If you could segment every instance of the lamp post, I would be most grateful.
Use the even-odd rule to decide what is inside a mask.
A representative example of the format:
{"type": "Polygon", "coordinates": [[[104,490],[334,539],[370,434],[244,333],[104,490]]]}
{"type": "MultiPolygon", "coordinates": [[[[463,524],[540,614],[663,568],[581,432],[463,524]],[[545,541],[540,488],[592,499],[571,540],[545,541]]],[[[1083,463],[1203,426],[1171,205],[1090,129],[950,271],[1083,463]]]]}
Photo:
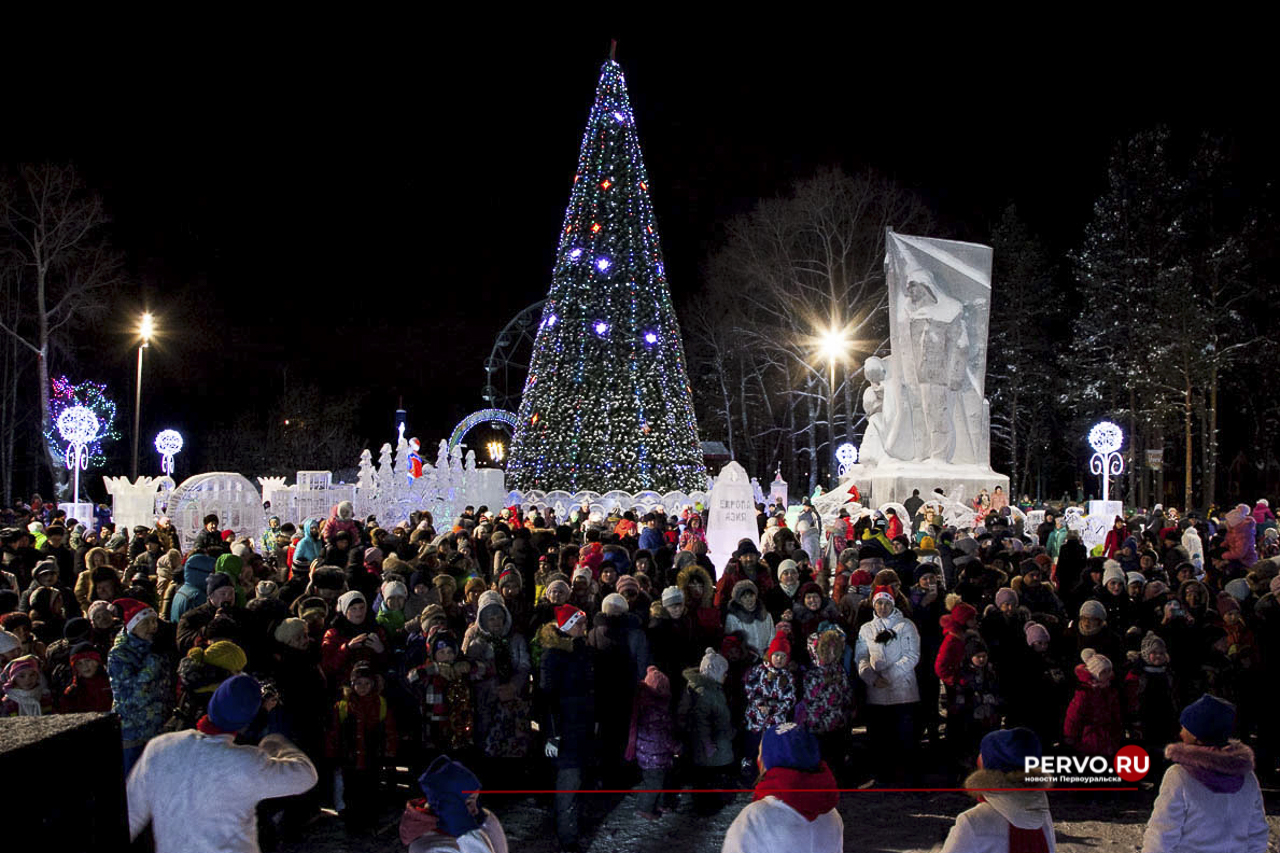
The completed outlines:
{"type": "Polygon", "coordinates": [[[846,331],[833,318],[831,326],[816,336],[818,350],[821,356],[827,360],[829,368],[828,403],[829,448],[828,459],[828,473],[833,475],[835,468],[833,461],[835,457],[835,438],[836,434],[834,416],[835,377],[836,361],[844,359],[851,343],[846,331]]]}
{"type": "Polygon", "coordinates": [[[144,312],[139,329],[141,343],[138,348],[134,422],[131,473],[131,479],[136,482],[138,475],[141,391],[143,360],[143,350],[149,346],[149,341],[154,333],[154,321],[150,312],[144,312]]]}

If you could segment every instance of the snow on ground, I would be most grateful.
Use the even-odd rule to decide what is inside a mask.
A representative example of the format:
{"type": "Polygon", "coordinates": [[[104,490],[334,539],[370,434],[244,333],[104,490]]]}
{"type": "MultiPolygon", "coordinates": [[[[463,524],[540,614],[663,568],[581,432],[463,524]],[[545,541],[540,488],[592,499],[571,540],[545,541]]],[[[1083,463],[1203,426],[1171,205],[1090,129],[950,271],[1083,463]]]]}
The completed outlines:
{"type": "MultiPolygon", "coordinates": [[[[749,801],[748,795],[740,795],[717,816],[702,819],[691,812],[687,795],[682,795],[679,810],[652,823],[636,815],[633,796],[593,794],[581,819],[583,850],[589,853],[671,853],[674,845],[679,853],[719,853],[728,824],[749,801]]],[[[966,795],[955,793],[893,793],[871,790],[842,794],[839,808],[845,823],[845,850],[863,853],[922,853],[939,849],[957,814],[974,804],[966,795]]],[[[1062,853],[1132,853],[1141,849],[1142,833],[1156,795],[1155,789],[1131,793],[1056,792],[1049,795],[1057,833],[1057,849],[1062,853]]],[[[503,822],[512,853],[558,853],[549,798],[502,797],[490,803],[503,822]]],[[[398,839],[398,813],[388,812],[378,835],[348,836],[335,816],[326,816],[310,827],[303,841],[281,847],[282,853],[368,853],[404,850],[398,839]]],[[[1280,789],[1268,788],[1265,797],[1271,831],[1269,850],[1280,851],[1280,789]]]]}

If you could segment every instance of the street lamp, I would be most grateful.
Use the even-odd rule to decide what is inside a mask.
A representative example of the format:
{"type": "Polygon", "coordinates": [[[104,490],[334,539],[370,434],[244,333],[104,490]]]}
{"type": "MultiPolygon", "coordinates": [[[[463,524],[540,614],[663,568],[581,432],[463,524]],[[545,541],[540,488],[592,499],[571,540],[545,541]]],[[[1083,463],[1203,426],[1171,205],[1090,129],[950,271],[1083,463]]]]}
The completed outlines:
{"type": "Polygon", "coordinates": [[[831,462],[835,454],[835,423],[834,418],[835,372],[837,360],[844,360],[853,342],[849,336],[847,327],[843,327],[833,319],[830,327],[818,331],[814,338],[818,355],[829,363],[828,407],[829,438],[831,446],[829,450],[829,474],[835,467],[831,462]]]}
{"type": "Polygon", "coordinates": [[[143,350],[149,346],[149,342],[154,334],[154,320],[151,312],[145,312],[142,316],[139,331],[141,343],[138,349],[134,423],[131,474],[131,479],[136,481],[138,477],[141,390],[143,359],[143,350]]]}

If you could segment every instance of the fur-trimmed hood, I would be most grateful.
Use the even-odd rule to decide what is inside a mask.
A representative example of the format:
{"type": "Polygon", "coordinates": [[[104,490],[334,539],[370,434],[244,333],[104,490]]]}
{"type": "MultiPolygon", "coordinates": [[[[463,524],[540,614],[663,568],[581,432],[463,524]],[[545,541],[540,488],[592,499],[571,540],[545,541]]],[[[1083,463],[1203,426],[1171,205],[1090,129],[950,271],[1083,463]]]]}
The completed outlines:
{"type": "Polygon", "coordinates": [[[571,638],[559,630],[555,621],[544,624],[538,631],[537,638],[544,652],[554,649],[566,652],[573,652],[573,642],[571,638]]]}
{"type": "Polygon", "coordinates": [[[1253,750],[1238,740],[1232,739],[1222,748],[1182,743],[1169,744],[1165,750],[1165,757],[1171,761],[1182,766],[1198,781],[1215,793],[1235,793],[1243,787],[1245,779],[1254,769],[1255,764],[1253,750]]]}
{"type": "Polygon", "coordinates": [[[714,583],[706,570],[699,565],[693,564],[681,569],[677,576],[676,585],[685,596],[685,604],[689,605],[687,586],[691,578],[696,577],[700,579],[705,590],[701,603],[703,607],[711,606],[714,599],[715,589],[714,583]]]}
{"type": "Polygon", "coordinates": [[[991,769],[977,769],[966,778],[964,786],[974,798],[989,804],[1008,822],[1019,829],[1037,829],[1043,827],[1050,810],[1044,790],[1003,791],[975,790],[982,789],[1022,787],[1040,787],[1040,783],[1027,782],[1025,773],[1018,771],[1005,772],[991,769]]]}

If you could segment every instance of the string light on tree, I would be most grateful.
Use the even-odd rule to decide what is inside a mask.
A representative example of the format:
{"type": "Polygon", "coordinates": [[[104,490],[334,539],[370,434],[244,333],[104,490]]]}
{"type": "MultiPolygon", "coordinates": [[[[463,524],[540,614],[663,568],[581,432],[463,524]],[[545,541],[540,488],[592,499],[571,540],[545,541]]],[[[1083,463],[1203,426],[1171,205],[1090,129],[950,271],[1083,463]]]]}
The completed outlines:
{"type": "Polygon", "coordinates": [[[56,423],[64,410],[79,406],[89,409],[95,416],[99,425],[95,438],[86,445],[86,463],[93,468],[102,467],[106,462],[102,449],[102,442],[117,439],[121,437],[116,427],[116,403],[106,396],[106,386],[89,380],[76,385],[66,377],[62,376],[51,380],[51,390],[49,408],[51,428],[44,436],[54,454],[62,454],[65,443],[57,432],[56,423]]]}
{"type": "Polygon", "coordinates": [[[693,491],[705,488],[706,476],[694,415],[680,331],[664,274],[662,252],[635,120],[620,66],[611,58],[603,64],[582,142],[543,316],[533,350],[515,435],[507,451],[508,484],[516,490],[623,491],[693,491]]]}
{"type": "Polygon", "coordinates": [[[183,448],[183,438],[180,433],[172,429],[167,429],[162,431],[156,436],[154,444],[156,449],[162,456],[162,473],[171,476],[174,472],[174,456],[183,448]]]}
{"type": "Polygon", "coordinates": [[[1102,477],[1102,501],[1109,501],[1109,477],[1120,475],[1124,469],[1124,460],[1119,451],[1123,442],[1123,432],[1119,426],[1109,421],[1101,421],[1093,426],[1088,434],[1088,442],[1095,452],[1090,460],[1091,473],[1102,477]]]}

